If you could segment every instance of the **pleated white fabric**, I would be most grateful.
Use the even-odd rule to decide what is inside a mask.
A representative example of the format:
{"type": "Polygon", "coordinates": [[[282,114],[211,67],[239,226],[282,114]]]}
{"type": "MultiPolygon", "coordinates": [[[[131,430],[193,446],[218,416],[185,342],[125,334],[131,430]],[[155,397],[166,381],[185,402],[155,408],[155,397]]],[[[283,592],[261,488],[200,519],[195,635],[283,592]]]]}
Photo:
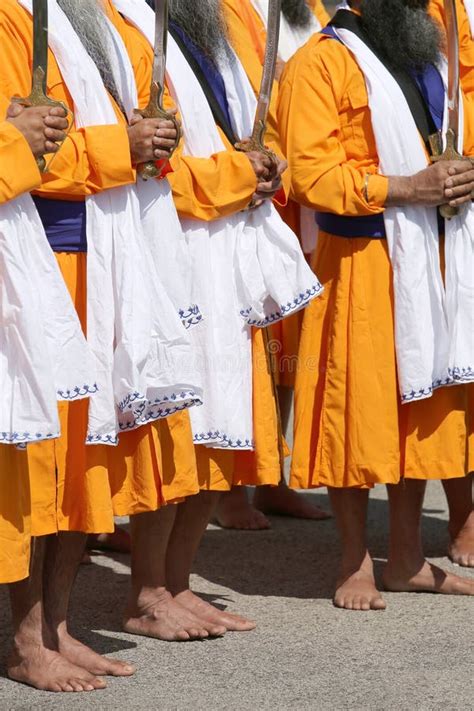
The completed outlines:
{"type": "Polygon", "coordinates": [[[30,195],[26,194],[0,206],[0,391],[3,395],[0,410],[0,443],[20,445],[58,437],[60,433],[57,406],[57,400],[73,400],[87,397],[97,391],[94,361],[85,339],[74,307],[45,234],[41,221],[30,195]]]}
{"type": "MultiPolygon", "coordinates": [[[[420,206],[389,207],[384,213],[389,252],[394,276],[395,310],[395,337],[401,398],[403,403],[430,397],[435,389],[443,386],[474,381],[474,209],[471,204],[450,220],[445,221],[445,284],[441,272],[436,209],[420,206]]],[[[364,43],[350,31],[338,29],[337,35],[353,54],[365,76],[373,126],[382,173],[386,175],[412,175],[428,166],[429,161],[411,112],[398,84],[384,66],[364,43]]],[[[458,135],[463,136],[462,115],[458,135]]],[[[441,71],[446,82],[446,66],[441,71]]],[[[448,113],[445,108],[445,122],[448,113]]]]}
{"type": "MultiPolygon", "coordinates": [[[[87,303],[88,342],[96,358],[98,393],[90,404],[87,444],[117,444],[119,434],[201,402],[200,385],[187,380],[190,345],[181,321],[154,269],[149,245],[141,226],[141,212],[136,187],[131,185],[112,189],[86,198],[88,254],[87,267],[87,303]]],[[[76,127],[117,124],[117,119],[113,106],[97,69],[65,15],[55,0],[48,0],[49,16],[49,43],[73,100],[76,127]]],[[[21,4],[31,12],[31,0],[21,0],[21,4]]],[[[112,51],[116,36],[110,31],[109,43],[112,51]]]]}
{"type": "MultiPolygon", "coordinates": [[[[194,300],[199,303],[205,316],[205,327],[203,336],[196,345],[206,399],[204,406],[191,412],[195,442],[215,447],[243,449],[252,449],[252,378],[250,325],[265,326],[305,306],[322,291],[321,285],[307,265],[296,237],[279,217],[272,204],[267,203],[257,210],[241,212],[209,223],[185,219],[181,222],[191,253],[194,300]]],[[[171,35],[168,40],[168,84],[178,107],[183,124],[184,154],[206,158],[225,149],[206,99],[198,82],[171,35]]],[[[238,59],[219,68],[224,81],[235,134],[241,137],[250,135],[256,103],[254,94],[238,59]]],[[[116,7],[153,43],[154,14],[144,0],[115,0],[116,7]]]]}

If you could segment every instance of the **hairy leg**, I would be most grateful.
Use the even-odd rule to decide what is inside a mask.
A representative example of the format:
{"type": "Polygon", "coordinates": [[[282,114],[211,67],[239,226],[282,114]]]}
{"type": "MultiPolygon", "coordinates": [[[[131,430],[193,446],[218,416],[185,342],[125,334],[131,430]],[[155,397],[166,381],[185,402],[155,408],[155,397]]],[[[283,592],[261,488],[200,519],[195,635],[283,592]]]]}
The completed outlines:
{"type": "Polygon", "coordinates": [[[68,692],[91,691],[105,687],[105,682],[79,666],[72,663],[56,650],[51,648],[46,638],[46,628],[43,611],[43,574],[47,537],[32,539],[32,555],[29,579],[10,585],[10,592],[14,637],[13,646],[7,662],[8,675],[12,679],[32,686],[38,689],[55,692],[68,692]]]}
{"type": "Polygon", "coordinates": [[[342,559],[334,599],[334,603],[337,607],[350,610],[385,610],[386,604],[376,587],[373,570],[373,564],[367,547],[366,534],[366,524],[369,490],[351,488],[345,489],[330,488],[329,492],[333,511],[342,543],[342,559]]]}
{"type": "Polygon", "coordinates": [[[217,627],[222,633],[226,631],[247,631],[255,628],[254,623],[239,616],[221,611],[201,599],[190,590],[190,577],[192,565],[204,533],[211,518],[219,497],[219,492],[210,492],[204,491],[196,496],[190,497],[180,506],[168,549],[167,562],[167,578],[170,590],[176,600],[184,607],[198,616],[202,620],[217,627]]]}
{"type": "Polygon", "coordinates": [[[405,592],[428,592],[450,594],[474,595],[474,581],[465,579],[447,572],[427,562],[424,557],[421,534],[421,518],[426,482],[406,479],[399,484],[388,486],[390,506],[390,542],[388,562],[384,574],[384,583],[387,590],[405,592]]]}
{"type": "Polygon", "coordinates": [[[120,661],[111,659],[100,655],[70,635],[67,622],[70,598],[76,575],[84,553],[87,535],[77,532],[61,532],[56,536],[52,537],[48,540],[46,550],[43,580],[44,598],[44,614],[51,640],[52,647],[71,662],[86,669],[94,675],[128,676],[134,673],[134,668],[130,665],[120,661]]]}

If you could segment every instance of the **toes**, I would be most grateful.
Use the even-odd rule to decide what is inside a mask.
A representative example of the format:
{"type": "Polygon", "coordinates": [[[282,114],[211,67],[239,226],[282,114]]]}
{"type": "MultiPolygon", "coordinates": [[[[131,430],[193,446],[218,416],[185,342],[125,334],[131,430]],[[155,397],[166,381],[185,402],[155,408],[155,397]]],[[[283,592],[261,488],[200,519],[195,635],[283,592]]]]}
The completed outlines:
{"type": "Polygon", "coordinates": [[[214,637],[219,637],[224,636],[228,629],[224,626],[211,626],[213,627],[208,627],[208,631],[211,636],[214,637]]]}
{"type": "Polygon", "coordinates": [[[107,687],[107,684],[104,679],[103,679],[96,677],[91,678],[93,679],[88,679],[86,683],[90,684],[95,689],[103,689],[107,687]]]}
{"type": "Polygon", "coordinates": [[[109,663],[105,673],[115,676],[130,676],[134,674],[136,670],[133,665],[115,660],[107,660],[109,663]]]}
{"type": "Polygon", "coordinates": [[[74,692],[75,690],[72,685],[71,683],[68,682],[60,684],[61,690],[63,692],[74,692]]]}
{"type": "Polygon", "coordinates": [[[179,631],[178,631],[173,639],[175,640],[173,641],[190,641],[191,638],[189,634],[185,630],[181,630],[179,631]]]}
{"type": "Polygon", "coordinates": [[[376,597],[371,600],[370,604],[369,609],[376,610],[385,610],[386,608],[386,603],[384,599],[380,597],[376,597]]]}

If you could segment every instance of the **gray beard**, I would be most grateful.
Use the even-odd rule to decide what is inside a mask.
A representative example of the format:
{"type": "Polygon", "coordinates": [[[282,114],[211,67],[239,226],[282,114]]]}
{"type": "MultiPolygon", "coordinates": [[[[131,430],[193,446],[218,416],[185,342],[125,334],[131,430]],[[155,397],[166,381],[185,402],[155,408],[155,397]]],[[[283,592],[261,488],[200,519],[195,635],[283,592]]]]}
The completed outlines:
{"type": "Polygon", "coordinates": [[[281,8],[284,17],[292,27],[304,28],[309,26],[312,18],[312,11],[307,4],[306,0],[282,0],[281,8]]]}
{"type": "Polygon", "coordinates": [[[221,0],[169,0],[169,7],[170,17],[213,62],[216,66],[223,61],[230,61],[232,56],[227,40],[228,32],[224,15],[221,6],[221,0]]]}
{"type": "Polygon", "coordinates": [[[95,64],[100,74],[106,88],[120,106],[122,106],[112,68],[107,41],[109,34],[106,16],[99,0],[57,0],[59,5],[66,15],[76,33],[79,37],[88,54],[95,64]]]}
{"type": "Polygon", "coordinates": [[[431,18],[427,11],[428,2],[424,0],[361,0],[361,20],[374,48],[384,57],[389,65],[395,69],[421,69],[429,64],[434,64],[439,60],[442,49],[442,35],[439,27],[435,20],[431,18]]]}

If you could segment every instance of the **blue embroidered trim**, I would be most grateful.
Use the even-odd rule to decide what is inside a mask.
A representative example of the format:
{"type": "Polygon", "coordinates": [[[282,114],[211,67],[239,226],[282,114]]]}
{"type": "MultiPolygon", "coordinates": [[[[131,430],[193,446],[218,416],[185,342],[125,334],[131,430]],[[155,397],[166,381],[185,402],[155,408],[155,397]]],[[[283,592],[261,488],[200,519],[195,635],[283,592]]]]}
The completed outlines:
{"type": "Polygon", "coordinates": [[[180,309],[178,313],[181,320],[186,329],[188,329],[192,326],[197,324],[204,319],[198,305],[195,304],[190,306],[187,310],[180,309]]]}
{"type": "Polygon", "coordinates": [[[81,398],[87,395],[91,394],[95,394],[99,390],[98,386],[95,382],[93,386],[85,385],[82,388],[79,386],[74,387],[72,390],[57,390],[57,396],[62,400],[73,400],[77,398],[81,398]]]}
{"type": "Polygon", "coordinates": [[[464,367],[462,368],[456,367],[447,369],[448,377],[436,380],[429,386],[425,388],[421,388],[417,391],[413,390],[402,394],[402,402],[405,403],[426,398],[432,395],[434,391],[441,387],[456,385],[456,384],[464,382],[470,382],[474,380],[474,368],[470,367],[464,367]]]}
{"type": "MultiPolygon", "coordinates": [[[[175,413],[189,408],[193,406],[199,406],[203,404],[201,399],[197,396],[183,403],[163,408],[160,403],[159,409],[147,408],[145,404],[141,411],[142,413],[146,408],[148,413],[144,416],[139,415],[132,421],[128,423],[119,423],[120,432],[126,432],[140,427],[156,420],[165,418],[175,413]]],[[[114,445],[118,444],[118,435],[98,435],[88,434],[86,440],[86,444],[103,444],[114,445]]]]}
{"type": "Polygon", "coordinates": [[[27,432],[0,432],[0,443],[9,444],[24,444],[51,439],[59,437],[59,433],[34,433],[34,434],[27,432]]]}
{"type": "Polygon", "coordinates": [[[280,305],[280,310],[271,314],[260,320],[247,318],[252,311],[251,307],[241,310],[240,314],[250,326],[263,327],[280,320],[287,316],[295,310],[299,310],[308,304],[311,299],[316,297],[323,291],[324,287],[318,282],[318,283],[302,292],[289,303],[280,305]]]}
{"type": "Polygon", "coordinates": [[[206,433],[198,433],[193,436],[193,440],[195,444],[202,444],[207,442],[211,442],[218,444],[220,448],[245,449],[254,448],[254,442],[250,439],[240,440],[242,439],[233,439],[224,433],[222,433],[218,430],[214,431],[210,431],[206,433]]]}
{"type": "Polygon", "coordinates": [[[145,396],[137,392],[132,393],[126,396],[118,405],[120,412],[133,409],[139,415],[146,409],[151,406],[161,405],[179,400],[201,400],[194,390],[183,390],[179,392],[174,392],[169,395],[170,396],[164,395],[152,401],[147,400],[145,396]],[[131,405],[138,400],[142,401],[137,408],[132,408],[131,405]]]}

